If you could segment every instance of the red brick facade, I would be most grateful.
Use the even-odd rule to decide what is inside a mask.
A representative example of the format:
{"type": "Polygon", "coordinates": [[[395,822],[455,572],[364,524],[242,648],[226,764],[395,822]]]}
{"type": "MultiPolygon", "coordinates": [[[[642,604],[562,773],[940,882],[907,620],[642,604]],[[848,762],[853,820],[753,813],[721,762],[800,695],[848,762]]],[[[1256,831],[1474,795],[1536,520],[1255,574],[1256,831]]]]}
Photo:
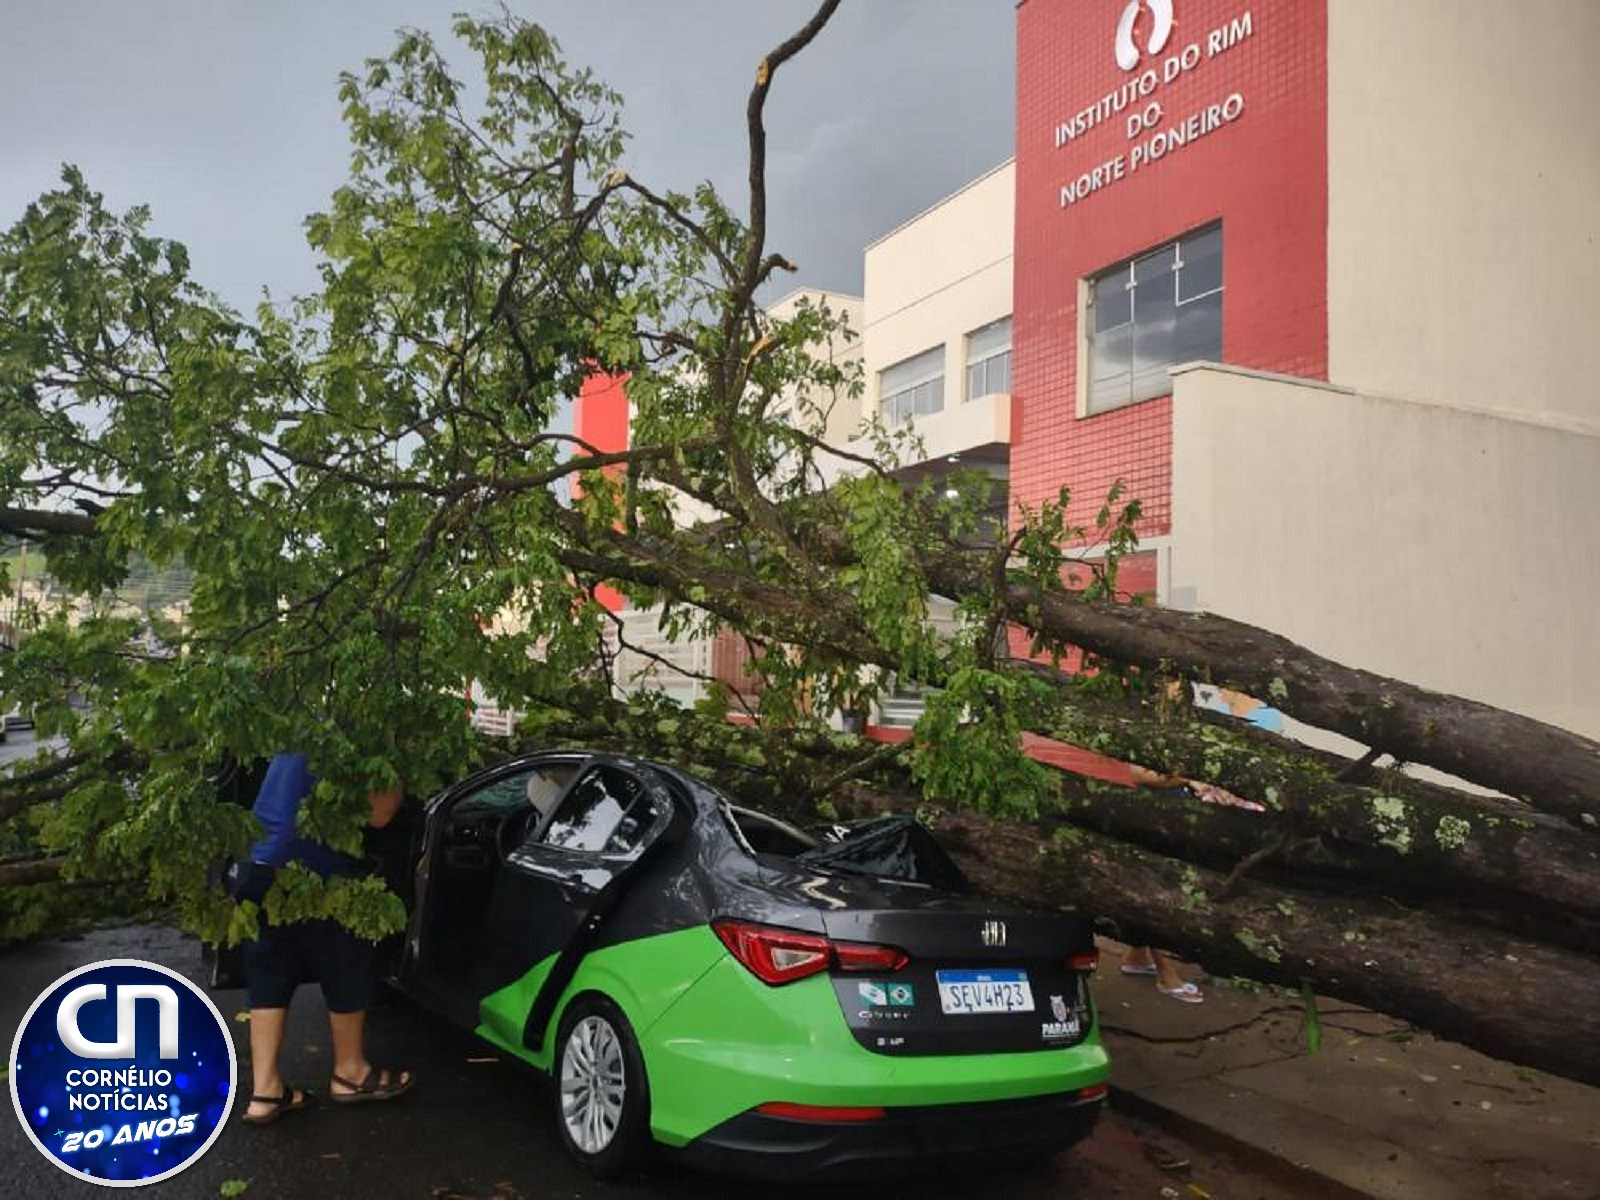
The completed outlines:
{"type": "MultiPolygon", "coordinates": [[[[630,409],[626,391],[627,375],[609,375],[598,370],[586,377],[574,402],[573,427],[574,436],[596,451],[604,453],[626,450],[629,446],[630,409]]],[[[596,591],[596,598],[608,609],[615,612],[626,606],[625,596],[609,586],[601,585],[596,591]]],[[[577,491],[582,489],[575,479],[573,486],[577,491]]]]}
{"type": "MultiPolygon", "coordinates": [[[[1125,73],[1115,58],[1116,34],[1129,0],[1025,0],[1018,8],[1017,182],[1012,386],[1018,414],[1010,462],[1012,497],[1034,506],[1070,485],[1075,521],[1090,518],[1118,477],[1145,506],[1142,534],[1157,535],[1171,531],[1171,401],[1163,397],[1093,417],[1077,418],[1080,281],[1220,218],[1224,244],[1223,359],[1230,364],[1324,379],[1327,371],[1326,254],[1327,184],[1326,0],[1171,0],[1175,21],[1165,47],[1125,73]],[[1227,101],[1231,95],[1243,101],[1237,116],[1155,160],[1133,165],[1133,152],[1157,134],[1227,101]],[[1113,114],[1098,104],[1149,70],[1157,71],[1156,87],[1113,114]],[[1097,167],[1104,167],[1101,185],[1064,205],[1060,193],[1097,167]],[[1127,119],[1154,101],[1162,106],[1159,121],[1130,139],[1127,119]],[[1165,80],[1165,66],[1192,44],[1200,48],[1190,68],[1165,80]],[[1058,127],[1090,109],[1094,114],[1058,147],[1058,127]]],[[[1155,22],[1151,0],[1139,0],[1145,7],[1133,29],[1146,48],[1155,22]]]]}

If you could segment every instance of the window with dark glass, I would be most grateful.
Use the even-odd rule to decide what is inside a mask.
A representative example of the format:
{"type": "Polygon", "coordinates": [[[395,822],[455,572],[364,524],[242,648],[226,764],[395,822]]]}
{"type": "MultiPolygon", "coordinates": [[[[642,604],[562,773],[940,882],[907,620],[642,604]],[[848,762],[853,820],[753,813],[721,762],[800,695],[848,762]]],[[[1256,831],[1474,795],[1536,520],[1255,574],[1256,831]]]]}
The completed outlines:
{"type": "Polygon", "coordinates": [[[1193,360],[1220,360],[1222,352],[1223,253],[1221,225],[1213,226],[1140,256],[1091,280],[1089,291],[1089,364],[1088,411],[1100,412],[1171,393],[1170,367],[1193,360]]]}
{"type": "Polygon", "coordinates": [[[1010,393],[1012,320],[1009,316],[967,334],[967,399],[972,400],[991,395],[1004,395],[1010,393]]]}

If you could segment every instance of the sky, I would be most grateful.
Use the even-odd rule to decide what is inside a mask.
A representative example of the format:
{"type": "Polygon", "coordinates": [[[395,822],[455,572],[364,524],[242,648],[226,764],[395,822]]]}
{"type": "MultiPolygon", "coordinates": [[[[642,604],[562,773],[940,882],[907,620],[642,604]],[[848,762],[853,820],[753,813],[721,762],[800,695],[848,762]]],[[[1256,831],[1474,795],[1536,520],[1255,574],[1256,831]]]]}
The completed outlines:
{"type": "MultiPolygon", "coordinates": [[[[195,279],[241,309],[253,307],[265,286],[280,301],[315,285],[314,262],[300,226],[343,179],[349,156],[336,98],[337,74],[390,50],[398,26],[422,27],[447,44],[452,11],[493,12],[457,0],[0,0],[0,225],[8,227],[36,195],[56,184],[62,162],[76,163],[115,210],[148,203],[154,231],[189,246],[195,279]]],[[[848,0],[815,43],[780,71],[768,105],[770,246],[801,266],[775,293],[803,284],[859,294],[863,246],[1012,155],[1014,112],[1014,0],[848,0]]],[[[813,0],[508,0],[511,10],[553,32],[570,62],[589,66],[624,97],[630,173],[652,186],[686,188],[708,178],[742,211],[745,164],[744,107],[756,62],[810,17],[813,0]]]]}

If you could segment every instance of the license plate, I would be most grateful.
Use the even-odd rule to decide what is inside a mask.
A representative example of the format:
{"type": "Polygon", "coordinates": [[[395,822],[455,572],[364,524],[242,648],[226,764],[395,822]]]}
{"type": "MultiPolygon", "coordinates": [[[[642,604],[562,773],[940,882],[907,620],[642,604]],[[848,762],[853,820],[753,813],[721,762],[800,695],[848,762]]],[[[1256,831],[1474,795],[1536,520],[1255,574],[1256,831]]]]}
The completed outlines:
{"type": "Polygon", "coordinates": [[[956,1015],[1034,1011],[1034,1004],[1026,972],[1021,970],[940,970],[935,973],[943,1013],[956,1015]]]}

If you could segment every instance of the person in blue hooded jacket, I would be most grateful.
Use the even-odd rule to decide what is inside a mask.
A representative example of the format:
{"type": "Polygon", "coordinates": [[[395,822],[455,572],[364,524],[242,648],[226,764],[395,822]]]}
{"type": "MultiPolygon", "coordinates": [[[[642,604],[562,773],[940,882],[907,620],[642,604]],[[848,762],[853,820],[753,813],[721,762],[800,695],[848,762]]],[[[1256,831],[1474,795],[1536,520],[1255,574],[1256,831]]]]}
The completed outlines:
{"type": "MultiPolygon", "coordinates": [[[[375,947],[330,918],[270,926],[263,917],[259,938],[243,947],[249,1002],[253,1088],[244,1121],[263,1125],[313,1102],[311,1092],[286,1084],[278,1067],[289,1005],[299,984],[314,981],[321,986],[328,1011],[334,1060],[329,1095],[333,1103],[346,1104],[393,1099],[408,1090],[414,1081],[410,1072],[373,1067],[364,1050],[365,1017],[376,990],[375,947]]],[[[326,878],[354,872],[356,862],[298,831],[301,806],[316,786],[305,754],[285,752],[273,756],[251,810],[265,830],[262,838],[251,847],[251,866],[240,898],[264,897],[276,870],[293,861],[326,878]]],[[[399,810],[404,792],[395,789],[369,793],[371,827],[384,828],[399,810]]]]}

